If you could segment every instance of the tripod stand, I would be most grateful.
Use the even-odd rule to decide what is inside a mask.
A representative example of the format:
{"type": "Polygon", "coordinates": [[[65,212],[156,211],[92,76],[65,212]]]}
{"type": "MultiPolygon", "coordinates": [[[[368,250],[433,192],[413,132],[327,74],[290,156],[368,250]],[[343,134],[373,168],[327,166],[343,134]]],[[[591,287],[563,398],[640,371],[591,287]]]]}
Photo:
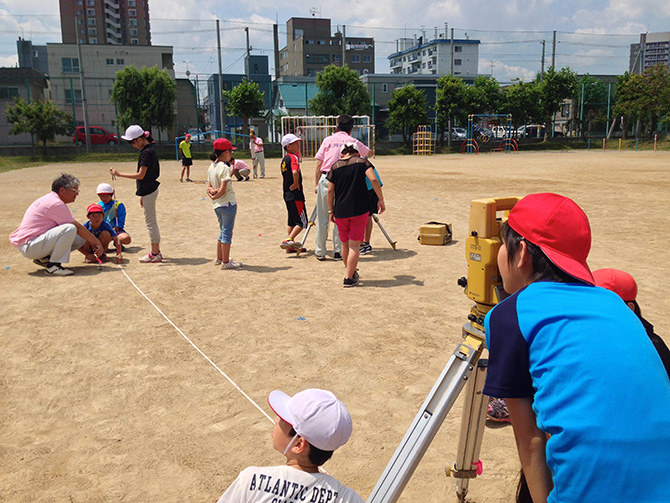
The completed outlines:
{"type": "Polygon", "coordinates": [[[457,478],[457,494],[459,501],[464,503],[470,479],[479,475],[479,455],[486,417],[487,402],[482,394],[488,361],[480,358],[485,347],[484,316],[503,297],[496,258],[501,244],[498,234],[502,219],[497,217],[497,213],[503,211],[506,216],[519,199],[518,197],[471,201],[470,234],[466,240],[466,256],[468,263],[468,278],[461,278],[458,283],[466,289],[466,295],[476,302],[462,330],[463,340],[453,353],[410,426],[368,499],[366,503],[392,503],[396,502],[454,403],[465,387],[466,393],[456,462],[446,467],[446,474],[457,478]]]}

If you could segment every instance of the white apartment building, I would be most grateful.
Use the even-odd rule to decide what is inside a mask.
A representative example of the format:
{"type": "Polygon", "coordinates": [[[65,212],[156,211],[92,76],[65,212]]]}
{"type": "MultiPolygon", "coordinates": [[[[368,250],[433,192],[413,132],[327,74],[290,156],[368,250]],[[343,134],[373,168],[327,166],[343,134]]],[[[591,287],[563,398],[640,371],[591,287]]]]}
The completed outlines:
{"type": "Polygon", "coordinates": [[[396,40],[396,52],[389,55],[390,73],[410,75],[414,74],[425,75],[435,75],[439,76],[449,74],[460,76],[476,76],[478,72],[478,51],[480,40],[454,39],[452,44],[452,40],[441,34],[434,39],[424,43],[424,37],[405,38],[396,40]]]}

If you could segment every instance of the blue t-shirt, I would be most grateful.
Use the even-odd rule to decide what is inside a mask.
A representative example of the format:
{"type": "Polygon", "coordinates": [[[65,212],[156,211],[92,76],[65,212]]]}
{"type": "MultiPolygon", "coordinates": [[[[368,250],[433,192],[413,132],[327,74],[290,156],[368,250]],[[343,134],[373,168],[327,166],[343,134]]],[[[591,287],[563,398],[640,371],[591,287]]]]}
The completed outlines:
{"type": "Polygon", "coordinates": [[[96,229],[91,229],[91,222],[87,221],[83,226],[90,231],[97,239],[103,231],[108,231],[113,238],[118,234],[114,230],[110,224],[103,220],[100,226],[96,229]]]}
{"type": "Polygon", "coordinates": [[[640,321],[616,294],[601,288],[575,283],[535,282],[506,299],[489,312],[484,320],[489,358],[484,394],[502,398],[534,397],[533,407],[539,429],[551,435],[546,446],[546,459],[555,484],[548,502],[666,502],[670,499],[670,382],[661,362],[640,321]]]}
{"type": "MultiPolygon", "coordinates": [[[[373,165],[373,170],[374,174],[380,185],[380,187],[384,185],[383,184],[375,167],[373,165]]],[[[366,180],[366,186],[368,190],[373,190],[373,187],[371,181],[366,177],[365,182],[366,180]]]]}

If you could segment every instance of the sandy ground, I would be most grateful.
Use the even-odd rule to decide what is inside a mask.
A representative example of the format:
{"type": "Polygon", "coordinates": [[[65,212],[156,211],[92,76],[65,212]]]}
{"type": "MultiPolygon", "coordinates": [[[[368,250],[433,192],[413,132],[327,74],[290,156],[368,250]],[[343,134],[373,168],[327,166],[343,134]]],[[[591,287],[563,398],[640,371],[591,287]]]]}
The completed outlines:
{"type": "MultiPolygon", "coordinates": [[[[2,349],[0,367],[0,500],[11,502],[213,502],[246,465],[281,464],[282,456],[271,448],[271,422],[227,380],[133,287],[131,280],[210,360],[269,415],[266,397],[273,388],[292,393],[311,386],[332,389],[350,408],[354,423],[352,440],[335,454],[326,469],[366,499],[458,342],[471,304],[455,281],[467,273],[464,248],[471,199],[552,191],[574,198],[589,215],[594,235],[590,266],[625,268],[638,279],[642,311],[670,343],[667,242],[670,207],[670,153],[627,153],[592,151],[588,152],[496,154],[474,156],[380,157],[374,161],[383,179],[388,211],[381,220],[399,247],[394,252],[376,227],[372,239],[374,254],[360,259],[361,287],[342,289],[343,265],[335,261],[318,262],[313,255],[314,234],[308,238],[308,254],[288,257],[278,246],[285,235],[285,214],[277,159],[269,160],[269,178],[234,184],[239,203],[232,257],[245,263],[242,270],[222,271],[213,265],[217,224],[203,184],[179,184],[179,163],[163,160],[158,212],[166,261],[158,266],[138,263],[149,243],[132,180],[116,180],[117,194],[129,209],[127,227],[135,240],[125,255],[124,273],[114,264],[100,271],[75,252],[71,261],[74,277],[50,278],[12,247],[7,240],[31,202],[48,191],[53,177],[65,170],[81,179],[81,196],[71,206],[76,218],[84,222],[86,205],[96,201],[95,185],[109,181],[108,165],[55,164],[0,174],[0,288],[2,349]],[[419,225],[432,220],[453,222],[455,242],[447,246],[421,246],[417,240],[419,225]]],[[[483,475],[470,484],[469,501],[483,503],[512,502],[519,466],[510,425],[487,425],[482,447],[483,475]]],[[[462,404],[459,398],[403,494],[401,501],[456,501],[454,480],[444,476],[444,463],[455,461],[462,404]]],[[[197,161],[191,178],[204,181],[207,164],[197,161]]],[[[311,185],[315,162],[307,160],[303,167],[307,187],[311,185]]],[[[121,171],[134,171],[134,162],[115,165],[121,171]]],[[[308,208],[313,208],[314,195],[307,190],[308,208]]]]}

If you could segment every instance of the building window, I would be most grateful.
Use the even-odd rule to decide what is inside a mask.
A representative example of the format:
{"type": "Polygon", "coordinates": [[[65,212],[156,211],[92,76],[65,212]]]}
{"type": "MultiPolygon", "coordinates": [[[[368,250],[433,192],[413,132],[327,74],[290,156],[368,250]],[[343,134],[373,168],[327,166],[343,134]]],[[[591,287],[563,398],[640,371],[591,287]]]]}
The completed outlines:
{"type": "Polygon", "coordinates": [[[95,28],[89,28],[88,31],[89,36],[96,36],[97,34],[97,29],[95,28]]]}
{"type": "Polygon", "coordinates": [[[138,24],[137,25],[137,20],[135,19],[130,19],[129,21],[129,25],[132,26],[137,26],[138,24]]]}
{"type": "Polygon", "coordinates": [[[339,63],[341,60],[341,55],[339,54],[333,54],[333,58],[332,58],[334,63],[339,63]]]}
{"type": "Polygon", "coordinates": [[[79,73],[80,71],[79,61],[78,58],[62,58],[62,63],[63,73],[79,73]]]}
{"type": "Polygon", "coordinates": [[[131,7],[136,7],[136,0],[128,0],[128,6],[131,7]]]}
{"type": "Polygon", "coordinates": [[[14,97],[19,96],[19,91],[18,87],[0,87],[0,99],[11,99],[14,97]]]}
{"type": "Polygon", "coordinates": [[[324,40],[317,40],[316,43],[318,45],[326,45],[326,41],[324,40]]]}
{"type": "Polygon", "coordinates": [[[454,48],[454,52],[460,53],[461,51],[462,53],[462,46],[455,46],[454,48]]]}
{"type": "Polygon", "coordinates": [[[131,39],[131,45],[139,45],[139,40],[137,39],[131,39]]]}
{"type": "Polygon", "coordinates": [[[77,16],[81,16],[83,12],[81,9],[77,9],[79,10],[76,10],[76,14],[77,16]]]}
{"type": "Polygon", "coordinates": [[[113,66],[114,64],[114,59],[112,58],[107,58],[106,61],[106,65],[109,66],[113,66]]]}
{"type": "Polygon", "coordinates": [[[462,60],[460,59],[454,59],[454,64],[455,66],[459,66],[462,65],[462,60]]]}
{"type": "Polygon", "coordinates": [[[124,59],[117,59],[116,62],[117,66],[124,66],[125,64],[124,59]]]}
{"type": "MultiPolygon", "coordinates": [[[[72,90],[70,89],[65,89],[65,100],[66,104],[71,105],[73,104],[72,94],[72,90]]],[[[74,93],[74,102],[79,105],[82,104],[82,97],[81,90],[76,90],[75,88],[74,93]]]]}
{"type": "Polygon", "coordinates": [[[96,26],[96,19],[88,19],[88,25],[91,26],[96,26]]]}
{"type": "Polygon", "coordinates": [[[361,58],[360,55],[352,55],[351,59],[352,61],[352,63],[359,63],[361,62],[361,58]]]}
{"type": "Polygon", "coordinates": [[[136,29],[130,29],[130,32],[131,36],[136,37],[138,36],[138,30],[136,29]]]}
{"type": "Polygon", "coordinates": [[[383,83],[381,87],[382,93],[388,93],[388,84],[384,83],[383,83]]]}
{"type": "Polygon", "coordinates": [[[89,44],[93,45],[97,44],[97,38],[89,38],[89,44]]]}
{"type": "Polygon", "coordinates": [[[78,19],[77,22],[78,25],[82,25],[84,21],[82,20],[84,19],[78,19]]]}
{"type": "Polygon", "coordinates": [[[87,9],[87,15],[90,16],[95,16],[95,9],[87,9]]]}
{"type": "Polygon", "coordinates": [[[91,6],[89,7],[95,6],[95,0],[87,0],[87,6],[91,6]]]}
{"type": "Polygon", "coordinates": [[[314,41],[312,40],[306,40],[304,41],[306,45],[314,45],[314,41]]]}
{"type": "Polygon", "coordinates": [[[137,15],[137,11],[134,9],[129,9],[128,14],[131,17],[136,17],[137,15]]]}
{"type": "Polygon", "coordinates": [[[371,63],[372,59],[371,55],[363,55],[363,62],[366,63],[371,63]]]}
{"type": "Polygon", "coordinates": [[[82,0],[77,0],[77,5],[81,5],[79,6],[83,5],[83,4],[82,0]]]}

